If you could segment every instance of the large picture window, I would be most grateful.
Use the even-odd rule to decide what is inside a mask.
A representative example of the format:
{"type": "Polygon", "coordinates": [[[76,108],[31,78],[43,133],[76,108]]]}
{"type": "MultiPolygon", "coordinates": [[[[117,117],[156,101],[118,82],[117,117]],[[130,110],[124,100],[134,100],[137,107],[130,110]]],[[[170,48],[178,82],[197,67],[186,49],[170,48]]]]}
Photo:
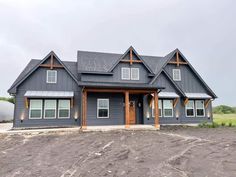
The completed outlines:
{"type": "Polygon", "coordinates": [[[58,118],[70,118],[70,100],[59,100],[58,103],[58,118]]]}
{"type": "Polygon", "coordinates": [[[205,116],[205,112],[204,101],[202,100],[196,100],[195,104],[196,102],[196,116],[199,117],[204,117],[205,116]]]}
{"type": "Polygon", "coordinates": [[[97,99],[97,118],[109,118],[109,99],[97,99]]]}
{"type": "Polygon", "coordinates": [[[29,117],[29,119],[41,119],[42,117],[42,100],[38,99],[31,99],[30,102],[29,117]]]}
{"type": "MultiPolygon", "coordinates": [[[[159,117],[162,117],[162,100],[158,100],[159,113],[159,117]]],[[[152,105],[152,117],[155,117],[155,105],[153,100],[152,105]]]]}
{"type": "Polygon", "coordinates": [[[56,113],[57,101],[55,100],[44,100],[44,118],[49,119],[57,118],[56,117],[56,113]]]}
{"type": "Polygon", "coordinates": [[[194,105],[194,101],[193,100],[189,100],[187,104],[186,105],[186,117],[194,117],[195,116],[194,105]]]}
{"type": "Polygon", "coordinates": [[[57,71],[55,70],[47,70],[47,83],[57,83],[57,71]]]}

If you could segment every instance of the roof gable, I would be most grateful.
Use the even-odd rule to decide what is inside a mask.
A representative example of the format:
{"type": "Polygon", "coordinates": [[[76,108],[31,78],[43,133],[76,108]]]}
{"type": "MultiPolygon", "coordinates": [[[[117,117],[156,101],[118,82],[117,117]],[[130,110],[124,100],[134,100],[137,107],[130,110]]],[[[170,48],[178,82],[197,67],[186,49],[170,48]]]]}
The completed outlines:
{"type": "MultiPolygon", "coordinates": [[[[214,98],[218,98],[217,97],[215,94],[205,82],[197,72],[187,59],[180,51],[179,49],[176,49],[164,57],[165,58],[165,62],[163,66],[162,65],[162,70],[164,69],[167,64],[176,64],[178,66],[181,64],[188,65],[193,72],[203,85],[207,90],[208,91],[209,91],[214,98]],[[175,57],[176,57],[176,60],[172,58],[175,57]]],[[[161,71],[150,81],[150,84],[153,84],[157,78],[161,71]]]]}
{"type": "Polygon", "coordinates": [[[142,63],[150,73],[154,73],[153,72],[147,64],[142,58],[131,45],[121,57],[120,55],[120,57],[116,62],[109,70],[109,72],[113,71],[113,70],[118,64],[118,63],[122,62],[126,62],[130,63],[131,66],[134,63],[142,63]],[[127,56],[129,56],[128,58],[127,60],[127,56]]]}
{"type": "Polygon", "coordinates": [[[41,60],[31,60],[24,70],[23,71],[18,77],[14,83],[12,85],[8,91],[10,93],[15,93],[16,91],[16,87],[17,87],[26,79],[36,70],[40,67],[46,67],[51,69],[56,68],[64,68],[77,84],[78,84],[78,82],[75,75],[69,70],[67,66],[71,66],[70,62],[67,62],[66,66],[52,50],[46,57],[41,60]],[[56,64],[54,64],[54,60],[56,60],[56,64]]]}

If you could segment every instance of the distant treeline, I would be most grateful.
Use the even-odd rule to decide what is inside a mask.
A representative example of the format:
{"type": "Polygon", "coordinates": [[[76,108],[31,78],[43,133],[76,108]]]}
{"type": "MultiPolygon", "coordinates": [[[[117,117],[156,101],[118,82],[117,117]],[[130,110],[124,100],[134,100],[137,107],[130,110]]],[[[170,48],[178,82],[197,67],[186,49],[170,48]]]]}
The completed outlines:
{"type": "Polygon", "coordinates": [[[221,106],[217,106],[213,108],[213,113],[216,114],[236,114],[236,107],[232,107],[224,105],[219,105],[221,106]]]}
{"type": "Polygon", "coordinates": [[[7,101],[11,103],[15,104],[15,98],[13,97],[0,97],[0,101],[7,101]]]}

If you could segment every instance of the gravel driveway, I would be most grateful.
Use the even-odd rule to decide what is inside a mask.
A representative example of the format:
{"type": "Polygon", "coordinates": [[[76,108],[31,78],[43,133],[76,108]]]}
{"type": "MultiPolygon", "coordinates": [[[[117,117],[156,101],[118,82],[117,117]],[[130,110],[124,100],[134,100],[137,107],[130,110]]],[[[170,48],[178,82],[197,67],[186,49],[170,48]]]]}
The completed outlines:
{"type": "Polygon", "coordinates": [[[55,177],[81,176],[85,177],[110,176],[165,176],[169,177],[192,176],[201,177],[205,176],[236,177],[236,128],[219,128],[215,129],[193,128],[164,128],[160,131],[122,131],[100,132],[91,132],[85,133],[79,132],[62,132],[32,133],[13,135],[15,134],[0,134],[0,175],[5,177],[20,176],[28,177],[32,176],[55,177]]]}

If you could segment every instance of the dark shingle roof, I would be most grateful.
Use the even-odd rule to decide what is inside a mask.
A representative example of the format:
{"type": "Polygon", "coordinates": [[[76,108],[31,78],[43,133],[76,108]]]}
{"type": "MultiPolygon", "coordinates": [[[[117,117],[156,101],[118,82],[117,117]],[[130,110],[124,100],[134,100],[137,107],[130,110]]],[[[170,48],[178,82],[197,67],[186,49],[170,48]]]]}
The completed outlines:
{"type": "MultiPolygon", "coordinates": [[[[113,66],[120,58],[123,54],[107,53],[96,52],[84,51],[78,51],[78,71],[81,72],[85,71],[90,72],[88,71],[97,72],[109,72],[109,71],[113,66]]],[[[166,61],[165,57],[149,56],[142,56],[141,54],[140,58],[141,57],[152,71],[154,74],[158,73],[166,61]]]]}

